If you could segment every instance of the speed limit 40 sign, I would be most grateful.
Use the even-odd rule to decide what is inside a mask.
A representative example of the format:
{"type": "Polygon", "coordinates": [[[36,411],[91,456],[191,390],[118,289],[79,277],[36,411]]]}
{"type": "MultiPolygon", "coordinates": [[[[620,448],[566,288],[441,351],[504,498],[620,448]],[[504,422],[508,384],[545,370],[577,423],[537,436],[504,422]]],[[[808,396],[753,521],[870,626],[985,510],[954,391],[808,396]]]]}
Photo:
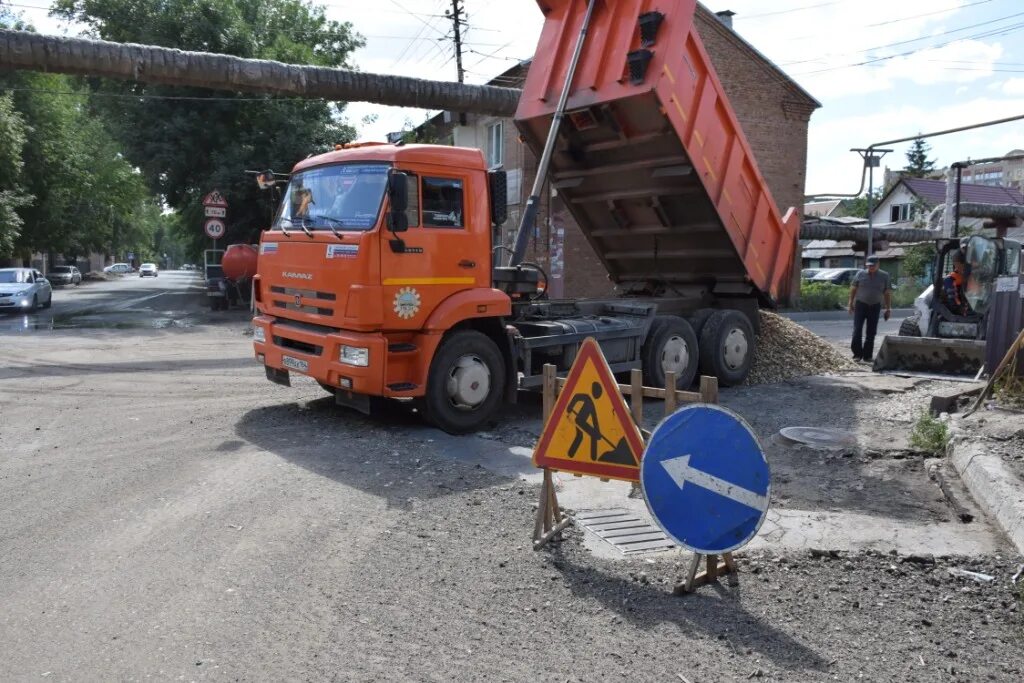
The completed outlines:
{"type": "Polygon", "coordinates": [[[209,218],[205,221],[204,228],[207,235],[214,240],[218,239],[224,236],[226,230],[224,222],[218,218],[209,218]]]}

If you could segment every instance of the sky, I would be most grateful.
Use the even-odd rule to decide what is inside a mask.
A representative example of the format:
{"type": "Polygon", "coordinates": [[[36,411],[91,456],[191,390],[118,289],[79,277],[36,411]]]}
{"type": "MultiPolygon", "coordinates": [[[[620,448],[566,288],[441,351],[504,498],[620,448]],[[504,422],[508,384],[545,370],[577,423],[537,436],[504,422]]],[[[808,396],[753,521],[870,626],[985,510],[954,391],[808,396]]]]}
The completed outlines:
{"type": "MultiPolygon", "coordinates": [[[[859,189],[862,161],[850,148],[1024,113],[1024,4],[1019,0],[907,0],[897,3],[880,0],[706,0],[712,11],[733,10],[734,29],[824,105],[811,118],[808,153],[807,194],[852,193],[859,189]]],[[[361,71],[455,81],[456,71],[450,19],[444,15],[452,0],[323,0],[329,18],[351,22],[367,43],[351,59],[361,71]]],[[[468,23],[463,35],[466,82],[482,84],[533,53],[543,18],[534,0],[464,0],[468,23]]],[[[940,167],[959,160],[1002,155],[1016,148],[1024,149],[1024,121],[931,139],[932,155],[940,167]]],[[[360,139],[383,139],[386,133],[425,121],[429,112],[353,102],[346,109],[347,118],[358,128],[360,139]]],[[[77,34],[79,29],[46,17],[46,0],[11,0],[41,32],[77,34]]],[[[881,162],[893,168],[904,167],[907,144],[900,144],[881,162]]]]}

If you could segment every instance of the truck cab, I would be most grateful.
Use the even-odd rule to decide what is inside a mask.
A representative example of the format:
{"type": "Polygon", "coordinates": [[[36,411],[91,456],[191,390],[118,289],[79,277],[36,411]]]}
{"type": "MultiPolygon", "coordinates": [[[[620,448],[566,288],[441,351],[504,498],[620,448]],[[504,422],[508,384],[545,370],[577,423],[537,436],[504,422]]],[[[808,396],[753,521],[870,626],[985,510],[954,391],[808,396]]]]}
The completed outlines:
{"type": "Polygon", "coordinates": [[[500,397],[507,375],[508,340],[500,320],[511,313],[511,297],[491,287],[491,217],[487,169],[481,151],[429,145],[352,145],[299,162],[293,172],[272,225],[261,238],[256,290],[258,314],[254,321],[256,353],[271,380],[287,384],[289,371],[313,376],[342,403],[367,411],[370,397],[423,398],[432,363],[444,334],[460,332],[457,357],[442,371],[445,396],[423,407],[452,432],[500,397]]]}

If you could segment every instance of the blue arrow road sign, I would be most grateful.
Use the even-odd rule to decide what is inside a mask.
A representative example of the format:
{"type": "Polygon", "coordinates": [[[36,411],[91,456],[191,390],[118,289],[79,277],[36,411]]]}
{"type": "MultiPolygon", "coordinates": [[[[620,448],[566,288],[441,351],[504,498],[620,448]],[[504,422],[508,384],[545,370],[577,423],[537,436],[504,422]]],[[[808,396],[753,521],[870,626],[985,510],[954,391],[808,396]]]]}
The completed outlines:
{"type": "Polygon", "coordinates": [[[742,546],[755,536],[764,519],[770,501],[770,472],[763,452],[752,430],[739,416],[719,406],[698,405],[684,408],[664,419],[653,433],[641,460],[640,481],[646,502],[654,519],[670,538],[680,545],[702,554],[718,554],[732,551],[742,546]]]}

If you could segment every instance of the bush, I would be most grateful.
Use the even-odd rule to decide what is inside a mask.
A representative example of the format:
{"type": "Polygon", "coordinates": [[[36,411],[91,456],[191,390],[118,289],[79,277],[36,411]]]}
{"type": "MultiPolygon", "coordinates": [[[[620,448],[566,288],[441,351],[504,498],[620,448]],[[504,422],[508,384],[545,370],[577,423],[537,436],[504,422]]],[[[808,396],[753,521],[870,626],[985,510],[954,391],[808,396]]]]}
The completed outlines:
{"type": "Polygon", "coordinates": [[[850,288],[847,286],[816,282],[815,283],[803,282],[801,285],[800,298],[795,310],[808,311],[817,311],[843,309],[847,308],[850,288]]]}
{"type": "Polygon", "coordinates": [[[936,456],[942,456],[945,452],[949,437],[947,425],[943,422],[935,418],[926,410],[920,416],[911,434],[910,441],[911,446],[920,451],[936,456]]]}
{"type": "Polygon", "coordinates": [[[913,307],[915,299],[920,295],[923,289],[915,284],[906,284],[895,287],[893,291],[891,303],[893,308],[909,308],[913,307]]]}

